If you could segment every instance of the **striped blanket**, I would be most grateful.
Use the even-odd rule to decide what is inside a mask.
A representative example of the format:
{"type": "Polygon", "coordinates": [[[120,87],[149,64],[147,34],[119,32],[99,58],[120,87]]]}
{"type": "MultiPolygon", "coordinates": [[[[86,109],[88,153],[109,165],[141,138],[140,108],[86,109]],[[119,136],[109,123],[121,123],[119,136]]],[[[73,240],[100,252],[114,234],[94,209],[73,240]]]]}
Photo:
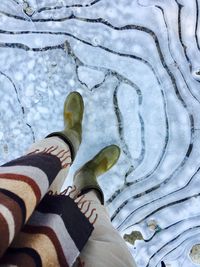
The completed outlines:
{"type": "MultiPolygon", "coordinates": [[[[60,266],[65,267],[73,265],[89,238],[94,228],[93,225],[97,217],[94,210],[90,210],[90,205],[85,201],[83,196],[77,198],[78,193],[75,187],[69,187],[61,193],[57,193],[55,189],[60,189],[71,164],[71,157],[69,148],[65,142],[57,137],[50,137],[32,145],[27,154],[17,159],[11,161],[5,164],[0,167],[0,266],[22,266],[20,267],[60,266]]],[[[81,260],[79,266],[84,266],[81,260]]]]}

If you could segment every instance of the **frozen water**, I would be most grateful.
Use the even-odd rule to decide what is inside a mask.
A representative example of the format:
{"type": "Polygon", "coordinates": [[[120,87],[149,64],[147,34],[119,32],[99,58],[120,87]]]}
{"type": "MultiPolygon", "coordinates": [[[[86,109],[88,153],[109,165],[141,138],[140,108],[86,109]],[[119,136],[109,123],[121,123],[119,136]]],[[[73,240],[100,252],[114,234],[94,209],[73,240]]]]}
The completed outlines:
{"type": "Polygon", "coordinates": [[[108,208],[114,225],[129,243],[127,243],[139,267],[147,267],[161,266],[162,260],[167,266],[180,267],[197,266],[191,256],[192,247],[200,243],[200,214],[199,210],[200,200],[200,155],[199,151],[200,143],[200,89],[199,85],[200,77],[199,10],[200,0],[170,0],[166,1],[156,0],[121,0],[117,1],[101,0],[46,0],[42,1],[30,0],[1,0],[0,5],[0,51],[1,63],[0,72],[1,96],[0,115],[0,159],[1,163],[23,154],[29,145],[53,131],[62,129],[62,109],[65,97],[70,92],[76,90],[83,95],[85,106],[83,133],[83,141],[65,186],[70,184],[74,171],[103,147],[113,143],[118,144],[122,151],[118,164],[111,170],[100,178],[100,183],[105,193],[108,208]],[[144,237],[133,241],[137,235],[144,237]]]}

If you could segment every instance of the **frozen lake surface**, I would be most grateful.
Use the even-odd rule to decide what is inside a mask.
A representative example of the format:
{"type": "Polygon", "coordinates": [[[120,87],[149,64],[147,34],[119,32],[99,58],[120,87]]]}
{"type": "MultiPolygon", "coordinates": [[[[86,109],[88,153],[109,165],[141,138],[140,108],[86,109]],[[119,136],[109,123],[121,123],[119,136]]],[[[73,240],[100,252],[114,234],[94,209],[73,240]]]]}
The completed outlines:
{"type": "Polygon", "coordinates": [[[118,164],[111,170],[100,178],[100,183],[104,191],[109,211],[114,225],[125,239],[139,267],[152,267],[164,265],[168,267],[187,267],[200,265],[200,253],[197,246],[192,252],[197,251],[197,255],[190,256],[191,248],[200,242],[200,109],[200,31],[199,22],[200,0],[77,0],[1,0],[0,5],[0,96],[1,100],[0,111],[0,164],[23,154],[31,143],[42,138],[51,132],[62,129],[62,109],[66,94],[77,89],[83,96],[85,105],[83,140],[80,150],[65,186],[71,183],[73,172],[102,148],[113,143],[120,145],[122,152],[118,164]]]}

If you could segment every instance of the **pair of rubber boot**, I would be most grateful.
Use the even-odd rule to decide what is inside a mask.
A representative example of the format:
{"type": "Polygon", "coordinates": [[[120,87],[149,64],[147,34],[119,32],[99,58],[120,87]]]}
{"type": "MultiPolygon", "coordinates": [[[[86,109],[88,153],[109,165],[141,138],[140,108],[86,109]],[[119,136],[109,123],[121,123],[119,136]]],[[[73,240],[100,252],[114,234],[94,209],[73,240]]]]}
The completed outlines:
{"type": "MultiPolygon", "coordinates": [[[[86,193],[91,190],[95,190],[100,201],[104,205],[104,195],[97,181],[97,177],[109,170],[117,161],[120,155],[120,148],[115,145],[111,145],[104,148],[96,155],[91,160],[86,163],[75,173],[74,178],[74,184],[81,195],[86,193]]],[[[78,149],[82,140],[82,122],[84,110],[84,105],[82,97],[78,92],[71,92],[67,97],[64,104],[64,110],[63,114],[64,120],[64,130],[60,132],[54,132],[46,137],[58,136],[64,140],[70,147],[72,154],[72,160],[74,160],[78,149]]]]}

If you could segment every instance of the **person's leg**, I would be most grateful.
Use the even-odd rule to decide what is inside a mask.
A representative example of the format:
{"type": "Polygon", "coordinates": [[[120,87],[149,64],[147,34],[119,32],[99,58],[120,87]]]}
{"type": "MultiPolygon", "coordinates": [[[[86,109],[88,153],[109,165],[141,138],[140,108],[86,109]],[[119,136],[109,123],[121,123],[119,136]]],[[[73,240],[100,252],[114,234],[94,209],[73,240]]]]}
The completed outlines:
{"type": "Polygon", "coordinates": [[[97,177],[112,167],[118,159],[120,152],[119,148],[114,145],[106,147],[102,150],[91,160],[82,166],[75,174],[74,183],[81,193],[79,199],[82,195],[83,199],[79,205],[82,205],[87,211],[88,205],[84,205],[84,198],[90,202],[90,209],[95,209],[98,216],[94,224],[94,230],[80,255],[79,259],[74,266],[75,267],[83,266],[90,267],[135,267],[136,265],[134,260],[130,253],[126,244],[118,232],[113,226],[108,213],[104,205],[104,200],[103,193],[97,181],[97,177]]]}
{"type": "Polygon", "coordinates": [[[105,267],[103,266],[110,267],[136,267],[135,261],[130,253],[126,244],[118,232],[113,226],[110,220],[110,218],[105,206],[101,204],[101,203],[95,191],[92,190],[85,194],[85,199],[87,199],[91,204],[90,208],[92,209],[95,208],[98,215],[98,217],[94,225],[94,230],[82,251],[80,255],[80,259],[77,261],[73,267],[77,267],[81,266],[80,261],[82,262],[82,266],[89,267],[105,267]]]}
{"type": "Polygon", "coordinates": [[[65,127],[63,131],[54,133],[51,134],[44,139],[32,145],[25,155],[21,157],[4,164],[0,168],[0,231],[1,235],[0,246],[0,257],[4,252],[5,250],[10,244],[14,238],[19,232],[22,227],[27,221],[37,206],[43,198],[47,191],[57,192],[59,193],[70,166],[81,141],[81,127],[83,112],[83,102],[82,97],[77,93],[75,92],[68,95],[65,102],[64,109],[64,121],[65,127]]]}
{"type": "Polygon", "coordinates": [[[0,227],[1,231],[0,252],[3,252],[8,247],[5,254],[0,260],[0,266],[20,266],[24,267],[28,266],[57,267],[71,267],[80,253],[94,228],[93,226],[95,219],[91,218],[89,207],[86,213],[76,204],[75,198],[78,193],[75,187],[70,191],[69,188],[61,192],[60,191],[67,174],[70,165],[78,149],[81,139],[81,126],[83,111],[83,103],[82,98],[78,93],[74,92],[67,97],[64,107],[64,119],[65,129],[61,132],[55,132],[49,135],[44,139],[32,145],[25,156],[8,163],[1,167],[2,175],[2,179],[0,179],[0,208],[0,227]],[[17,234],[9,248],[8,246],[16,234],[17,234]],[[72,193],[75,195],[73,199],[72,193]]]}

